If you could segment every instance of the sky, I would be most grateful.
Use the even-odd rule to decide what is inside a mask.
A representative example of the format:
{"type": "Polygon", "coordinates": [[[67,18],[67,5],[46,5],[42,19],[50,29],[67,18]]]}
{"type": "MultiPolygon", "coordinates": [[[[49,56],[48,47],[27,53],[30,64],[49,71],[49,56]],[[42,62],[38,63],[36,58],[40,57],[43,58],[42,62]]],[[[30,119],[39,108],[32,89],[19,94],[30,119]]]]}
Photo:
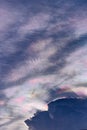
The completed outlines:
{"type": "Polygon", "coordinates": [[[87,98],[87,23],[87,1],[85,0],[43,0],[17,0],[0,0],[0,121],[1,119],[0,128],[2,130],[6,129],[9,130],[14,130],[18,129],[22,130],[26,130],[28,129],[24,121],[31,118],[36,116],[35,114],[39,111],[49,111],[48,103],[57,99],[68,98],[87,98]]]}

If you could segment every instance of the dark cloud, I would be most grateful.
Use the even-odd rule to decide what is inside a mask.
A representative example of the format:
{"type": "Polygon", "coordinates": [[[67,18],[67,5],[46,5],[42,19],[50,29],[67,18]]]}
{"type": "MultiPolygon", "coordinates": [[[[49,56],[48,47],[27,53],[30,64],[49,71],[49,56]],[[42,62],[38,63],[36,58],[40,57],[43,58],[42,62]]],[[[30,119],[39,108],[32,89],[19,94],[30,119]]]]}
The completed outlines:
{"type": "Polygon", "coordinates": [[[25,123],[29,126],[30,130],[50,130],[48,129],[53,130],[78,130],[87,129],[87,99],[82,99],[70,98],[66,98],[64,99],[60,99],[55,101],[48,104],[49,108],[48,112],[39,112],[30,120],[26,120],[25,123]]]}

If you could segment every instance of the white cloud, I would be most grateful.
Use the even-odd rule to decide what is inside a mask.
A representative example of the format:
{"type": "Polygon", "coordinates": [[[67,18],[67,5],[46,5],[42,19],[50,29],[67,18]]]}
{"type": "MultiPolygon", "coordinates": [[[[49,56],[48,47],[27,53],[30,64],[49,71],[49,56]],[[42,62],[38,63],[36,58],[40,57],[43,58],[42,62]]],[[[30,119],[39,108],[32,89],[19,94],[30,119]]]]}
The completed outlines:
{"type": "Polygon", "coordinates": [[[72,21],[72,25],[70,25],[74,28],[72,28],[74,31],[74,35],[75,37],[79,37],[84,35],[87,34],[87,26],[86,22],[87,24],[87,18],[86,17],[87,13],[86,15],[84,11],[84,14],[82,10],[81,14],[74,16],[72,16],[74,17],[70,19],[70,24],[72,21]]]}

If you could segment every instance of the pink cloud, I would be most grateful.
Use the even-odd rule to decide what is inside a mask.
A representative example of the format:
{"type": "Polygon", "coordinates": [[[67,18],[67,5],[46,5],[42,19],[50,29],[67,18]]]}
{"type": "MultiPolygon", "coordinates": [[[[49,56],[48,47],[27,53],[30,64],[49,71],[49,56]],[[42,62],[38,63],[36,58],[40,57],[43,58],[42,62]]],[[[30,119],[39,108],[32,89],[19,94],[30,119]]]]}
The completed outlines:
{"type": "Polygon", "coordinates": [[[1,100],[0,101],[0,106],[3,106],[5,103],[5,101],[1,100]]]}
{"type": "Polygon", "coordinates": [[[21,96],[22,97],[16,98],[14,100],[15,103],[19,103],[19,104],[24,102],[25,97],[21,96]]]}

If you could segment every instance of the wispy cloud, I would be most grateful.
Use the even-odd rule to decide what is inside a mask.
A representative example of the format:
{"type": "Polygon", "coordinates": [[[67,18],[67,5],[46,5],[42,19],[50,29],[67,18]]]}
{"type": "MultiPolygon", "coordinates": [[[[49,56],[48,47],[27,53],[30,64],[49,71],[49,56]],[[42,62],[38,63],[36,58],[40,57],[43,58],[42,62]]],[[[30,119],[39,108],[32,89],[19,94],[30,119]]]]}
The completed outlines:
{"type": "Polygon", "coordinates": [[[61,90],[62,93],[72,92],[81,97],[84,95],[87,96],[85,92],[86,86],[84,88],[84,84],[86,84],[87,70],[87,44],[86,46],[87,39],[86,14],[86,10],[85,5],[74,1],[64,2],[63,4],[59,1],[58,3],[54,2],[52,3],[38,2],[37,6],[34,5],[37,3],[29,2],[28,1],[23,3],[15,1],[14,3],[8,1],[0,5],[0,42],[1,40],[0,49],[0,66],[1,80],[0,84],[1,92],[1,97],[0,104],[2,108],[2,115],[13,116],[23,116],[23,117],[27,116],[29,117],[34,116],[34,113],[38,110],[47,110],[47,105],[48,101],[60,96],[57,92],[61,90]],[[68,85],[68,88],[65,92],[64,85],[66,89],[68,85]],[[83,91],[82,92],[81,96],[79,90],[83,91]],[[52,96],[51,92],[55,92],[52,96]],[[46,6],[40,5],[42,3],[46,6]],[[17,6],[13,6],[13,4],[17,6]]]}

